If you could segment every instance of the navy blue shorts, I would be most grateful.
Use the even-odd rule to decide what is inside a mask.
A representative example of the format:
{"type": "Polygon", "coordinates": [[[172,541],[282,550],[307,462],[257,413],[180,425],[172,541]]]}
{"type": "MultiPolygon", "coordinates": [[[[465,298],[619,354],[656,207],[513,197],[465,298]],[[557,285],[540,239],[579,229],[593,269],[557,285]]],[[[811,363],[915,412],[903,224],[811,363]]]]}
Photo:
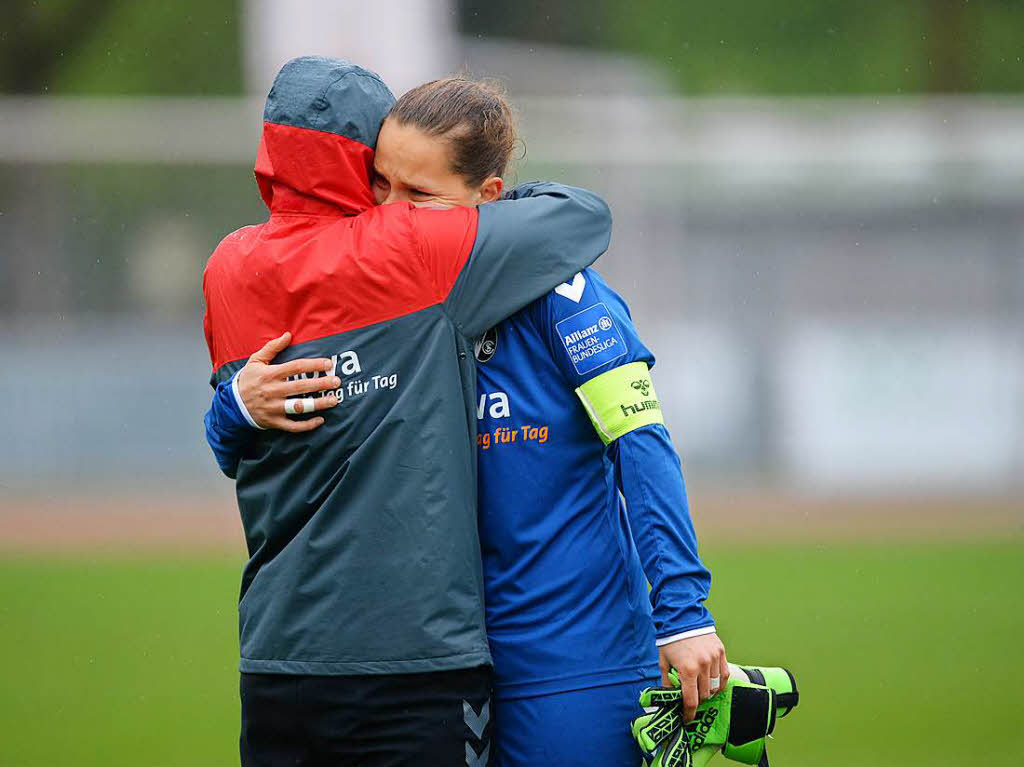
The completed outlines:
{"type": "Polygon", "coordinates": [[[639,694],[646,687],[660,684],[660,678],[646,681],[609,685],[555,694],[495,702],[495,758],[492,767],[536,767],[585,765],[589,767],[638,767],[642,756],[630,732],[630,721],[643,712],[638,703],[639,694]]]}

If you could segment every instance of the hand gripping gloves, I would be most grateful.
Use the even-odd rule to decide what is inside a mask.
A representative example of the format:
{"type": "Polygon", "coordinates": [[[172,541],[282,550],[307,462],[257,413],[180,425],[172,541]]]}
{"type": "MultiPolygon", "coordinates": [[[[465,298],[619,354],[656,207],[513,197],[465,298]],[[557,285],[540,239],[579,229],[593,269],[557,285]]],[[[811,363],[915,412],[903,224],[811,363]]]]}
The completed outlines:
{"type": "Polygon", "coordinates": [[[725,688],[699,706],[693,721],[683,726],[679,680],[674,671],[670,672],[671,687],[648,688],[641,694],[640,703],[648,712],[633,721],[632,732],[642,751],[651,758],[650,767],[703,767],[719,751],[732,760],[742,763],[767,767],[766,738],[773,730],[777,718],[785,716],[798,704],[798,693],[793,675],[787,669],[767,667],[743,667],[730,664],[730,678],[725,688]]]}

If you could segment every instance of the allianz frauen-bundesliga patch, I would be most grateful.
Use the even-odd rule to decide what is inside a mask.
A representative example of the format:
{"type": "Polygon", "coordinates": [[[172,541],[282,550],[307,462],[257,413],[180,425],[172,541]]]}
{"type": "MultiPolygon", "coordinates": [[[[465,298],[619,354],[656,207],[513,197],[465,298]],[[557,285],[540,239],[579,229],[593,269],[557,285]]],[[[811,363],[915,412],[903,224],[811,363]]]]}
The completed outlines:
{"type": "Polygon", "coordinates": [[[583,375],[625,355],[627,351],[625,341],[606,306],[602,301],[557,323],[556,329],[578,374],[583,375]]]}

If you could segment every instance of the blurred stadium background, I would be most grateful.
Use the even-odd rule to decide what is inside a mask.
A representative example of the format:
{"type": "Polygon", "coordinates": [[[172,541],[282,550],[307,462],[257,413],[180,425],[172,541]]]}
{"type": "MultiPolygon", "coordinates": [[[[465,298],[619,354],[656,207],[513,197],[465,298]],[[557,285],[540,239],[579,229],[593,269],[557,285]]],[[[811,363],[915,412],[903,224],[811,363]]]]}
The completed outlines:
{"type": "Polygon", "coordinates": [[[1012,658],[1024,634],[1024,11],[1012,0],[920,0],[865,4],[804,0],[487,2],[483,0],[91,0],[6,3],[0,33],[0,410],[0,609],[6,690],[0,695],[0,764],[198,765],[236,763],[235,598],[243,552],[231,484],[218,475],[201,435],[210,364],[201,338],[199,277],[207,255],[226,232],[264,217],[251,174],[263,98],[276,68],[294,54],[343,55],[380,72],[396,92],[455,70],[501,78],[521,111],[526,151],[515,178],[551,177],[591,187],[608,197],[617,218],[612,250],[598,266],[629,301],[638,325],[659,357],[655,374],[686,469],[693,511],[715,578],[713,604],[733,659],[792,665],[804,683],[805,706],[779,730],[777,765],[1024,765],[1023,703],[997,691],[1024,684],[1024,671],[1012,658]]]}

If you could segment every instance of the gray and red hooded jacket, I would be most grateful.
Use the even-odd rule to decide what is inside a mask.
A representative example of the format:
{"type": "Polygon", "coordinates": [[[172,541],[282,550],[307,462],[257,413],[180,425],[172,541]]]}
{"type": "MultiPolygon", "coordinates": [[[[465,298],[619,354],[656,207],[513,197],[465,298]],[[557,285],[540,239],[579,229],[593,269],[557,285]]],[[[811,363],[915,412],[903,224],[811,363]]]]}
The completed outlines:
{"type": "Polygon", "coordinates": [[[606,204],[590,192],[550,183],[524,184],[511,199],[469,208],[434,210],[399,204],[375,207],[370,183],[373,151],[380,125],[395,100],[378,76],[345,61],[305,57],[288,63],[278,75],[267,100],[255,174],[270,220],[228,235],[210,258],[204,275],[205,331],[217,384],[230,379],[254,351],[284,330],[292,331],[295,343],[277,360],[330,356],[341,382],[338,407],[324,412],[325,425],[307,435],[263,430],[247,445],[236,474],[237,494],[250,557],[243,574],[240,599],[241,671],[308,674],[406,673],[464,668],[488,663],[476,506],[474,338],[593,262],[607,247],[612,222],[606,204]]]}

